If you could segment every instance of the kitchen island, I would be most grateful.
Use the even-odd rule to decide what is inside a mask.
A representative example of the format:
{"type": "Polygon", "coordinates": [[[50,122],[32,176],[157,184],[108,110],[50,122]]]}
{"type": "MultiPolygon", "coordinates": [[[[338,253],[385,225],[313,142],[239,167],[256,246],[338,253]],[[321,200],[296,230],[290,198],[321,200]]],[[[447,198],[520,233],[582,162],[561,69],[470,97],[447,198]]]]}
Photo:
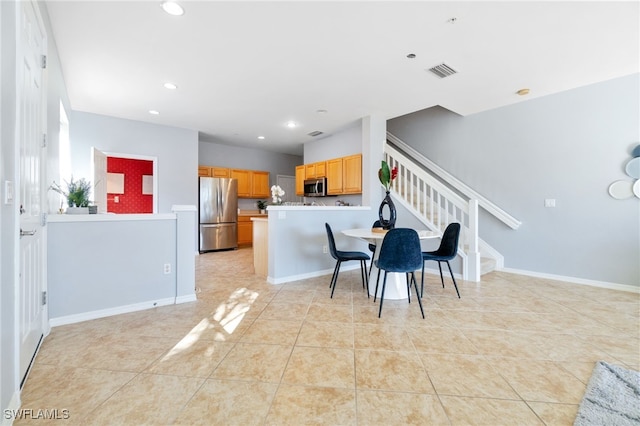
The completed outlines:
{"type": "MultiPolygon", "coordinates": [[[[368,207],[358,206],[276,206],[267,207],[267,245],[268,249],[267,264],[267,281],[273,284],[277,284],[331,274],[335,266],[335,261],[328,252],[328,242],[324,223],[329,223],[334,230],[337,246],[342,250],[350,250],[367,251],[367,243],[339,234],[342,229],[369,227],[377,217],[377,212],[368,207]]],[[[347,270],[360,267],[357,262],[348,262],[342,265],[341,270],[347,270]]]]}

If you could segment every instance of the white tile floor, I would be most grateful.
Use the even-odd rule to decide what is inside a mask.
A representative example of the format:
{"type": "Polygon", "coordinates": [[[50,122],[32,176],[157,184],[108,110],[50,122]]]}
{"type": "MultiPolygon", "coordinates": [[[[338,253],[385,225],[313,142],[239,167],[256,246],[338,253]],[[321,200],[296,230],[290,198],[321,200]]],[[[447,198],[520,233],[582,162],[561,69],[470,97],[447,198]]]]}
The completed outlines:
{"type": "MultiPolygon", "coordinates": [[[[462,298],[458,300],[449,280],[443,290],[437,276],[428,276],[424,301],[426,320],[420,317],[418,304],[405,301],[385,301],[381,319],[377,319],[377,305],[363,292],[358,271],[341,272],[334,298],[329,299],[329,276],[274,286],[253,275],[251,248],[200,255],[197,259],[198,301],[54,328],[44,342],[22,394],[23,408],[68,410],[69,420],[57,420],[55,424],[154,425],[300,425],[304,424],[345,425],[469,424],[486,425],[571,425],[596,360],[602,360],[636,370],[640,368],[640,297],[635,294],[496,272],[484,276],[481,283],[458,282],[462,298]]],[[[45,424],[46,420],[18,421],[14,424],[45,424]]]]}

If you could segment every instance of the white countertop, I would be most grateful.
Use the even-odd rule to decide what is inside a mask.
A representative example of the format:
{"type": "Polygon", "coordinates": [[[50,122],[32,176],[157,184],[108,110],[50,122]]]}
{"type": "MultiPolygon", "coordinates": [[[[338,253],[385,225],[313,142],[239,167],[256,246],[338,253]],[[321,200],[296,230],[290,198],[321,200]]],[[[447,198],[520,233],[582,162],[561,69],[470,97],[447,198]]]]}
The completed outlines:
{"type": "Polygon", "coordinates": [[[47,216],[47,223],[61,223],[84,222],[95,222],[118,221],[139,221],[162,220],[176,220],[176,214],[172,213],[167,213],[165,214],[51,214],[47,216]]]}
{"type": "Polygon", "coordinates": [[[372,208],[368,206],[315,206],[311,205],[305,206],[299,206],[271,205],[267,207],[267,211],[285,211],[283,210],[294,211],[292,210],[299,211],[322,210],[327,211],[329,210],[334,211],[338,210],[359,211],[368,211],[372,208]]]}

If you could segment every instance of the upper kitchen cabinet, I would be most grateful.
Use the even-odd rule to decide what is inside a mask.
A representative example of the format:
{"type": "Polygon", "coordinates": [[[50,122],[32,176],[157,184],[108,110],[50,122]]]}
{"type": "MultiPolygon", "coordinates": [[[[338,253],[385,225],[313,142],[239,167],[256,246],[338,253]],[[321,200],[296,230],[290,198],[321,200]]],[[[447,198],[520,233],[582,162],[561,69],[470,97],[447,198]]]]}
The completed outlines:
{"type": "Polygon", "coordinates": [[[343,158],[335,158],[327,161],[327,195],[337,195],[342,194],[343,184],[343,158]]]}
{"type": "Polygon", "coordinates": [[[295,176],[296,182],[296,195],[299,196],[304,196],[304,185],[306,165],[300,165],[300,166],[296,166],[295,176]]]}
{"type": "Polygon", "coordinates": [[[296,169],[296,195],[304,196],[304,180],[323,177],[327,177],[327,195],[335,195],[358,194],[362,193],[362,154],[358,154],[350,156],[332,159],[326,161],[297,166],[296,169]]]}
{"type": "Polygon", "coordinates": [[[343,158],[343,194],[357,194],[362,193],[362,155],[358,154],[343,158]]]}
{"type": "Polygon", "coordinates": [[[252,181],[252,198],[265,198],[270,197],[269,172],[263,171],[251,171],[252,181]]]}
{"type": "Polygon", "coordinates": [[[230,177],[238,180],[238,189],[237,193],[239,198],[249,198],[251,195],[251,178],[249,170],[231,169],[230,173],[230,177]]]}
{"type": "Polygon", "coordinates": [[[230,178],[230,169],[221,167],[209,166],[202,166],[202,165],[198,167],[198,177],[202,177],[230,178]]]}
{"type": "Polygon", "coordinates": [[[230,176],[230,169],[226,168],[218,167],[211,167],[211,177],[222,178],[229,178],[230,176]]]}
{"type": "Polygon", "coordinates": [[[208,166],[199,166],[198,169],[198,176],[201,177],[209,177],[211,176],[210,171],[211,168],[208,166]]]}
{"type": "Polygon", "coordinates": [[[266,198],[270,196],[269,177],[269,172],[263,171],[257,171],[237,169],[230,169],[230,177],[238,180],[238,198],[266,198]]]}
{"type": "Polygon", "coordinates": [[[321,161],[323,162],[318,162],[305,165],[305,179],[310,179],[317,178],[326,177],[326,161],[321,161]]]}
{"type": "Polygon", "coordinates": [[[362,193],[362,154],[333,159],[327,161],[327,195],[333,195],[357,194],[362,193]]]}

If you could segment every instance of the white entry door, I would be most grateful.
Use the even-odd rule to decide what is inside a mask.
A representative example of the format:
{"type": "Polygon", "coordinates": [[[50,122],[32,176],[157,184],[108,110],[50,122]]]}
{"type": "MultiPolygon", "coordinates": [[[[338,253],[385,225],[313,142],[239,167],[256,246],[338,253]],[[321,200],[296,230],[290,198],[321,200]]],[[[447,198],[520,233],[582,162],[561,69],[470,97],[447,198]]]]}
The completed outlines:
{"type": "Polygon", "coordinates": [[[18,68],[18,94],[19,108],[18,112],[19,176],[19,193],[20,223],[19,286],[18,290],[19,302],[18,334],[20,339],[20,376],[23,381],[44,333],[46,321],[45,299],[46,281],[46,244],[44,207],[46,196],[43,186],[44,182],[46,145],[45,138],[46,109],[44,69],[46,62],[46,34],[35,2],[21,0],[19,4],[21,17],[19,32],[20,36],[18,68]]]}

